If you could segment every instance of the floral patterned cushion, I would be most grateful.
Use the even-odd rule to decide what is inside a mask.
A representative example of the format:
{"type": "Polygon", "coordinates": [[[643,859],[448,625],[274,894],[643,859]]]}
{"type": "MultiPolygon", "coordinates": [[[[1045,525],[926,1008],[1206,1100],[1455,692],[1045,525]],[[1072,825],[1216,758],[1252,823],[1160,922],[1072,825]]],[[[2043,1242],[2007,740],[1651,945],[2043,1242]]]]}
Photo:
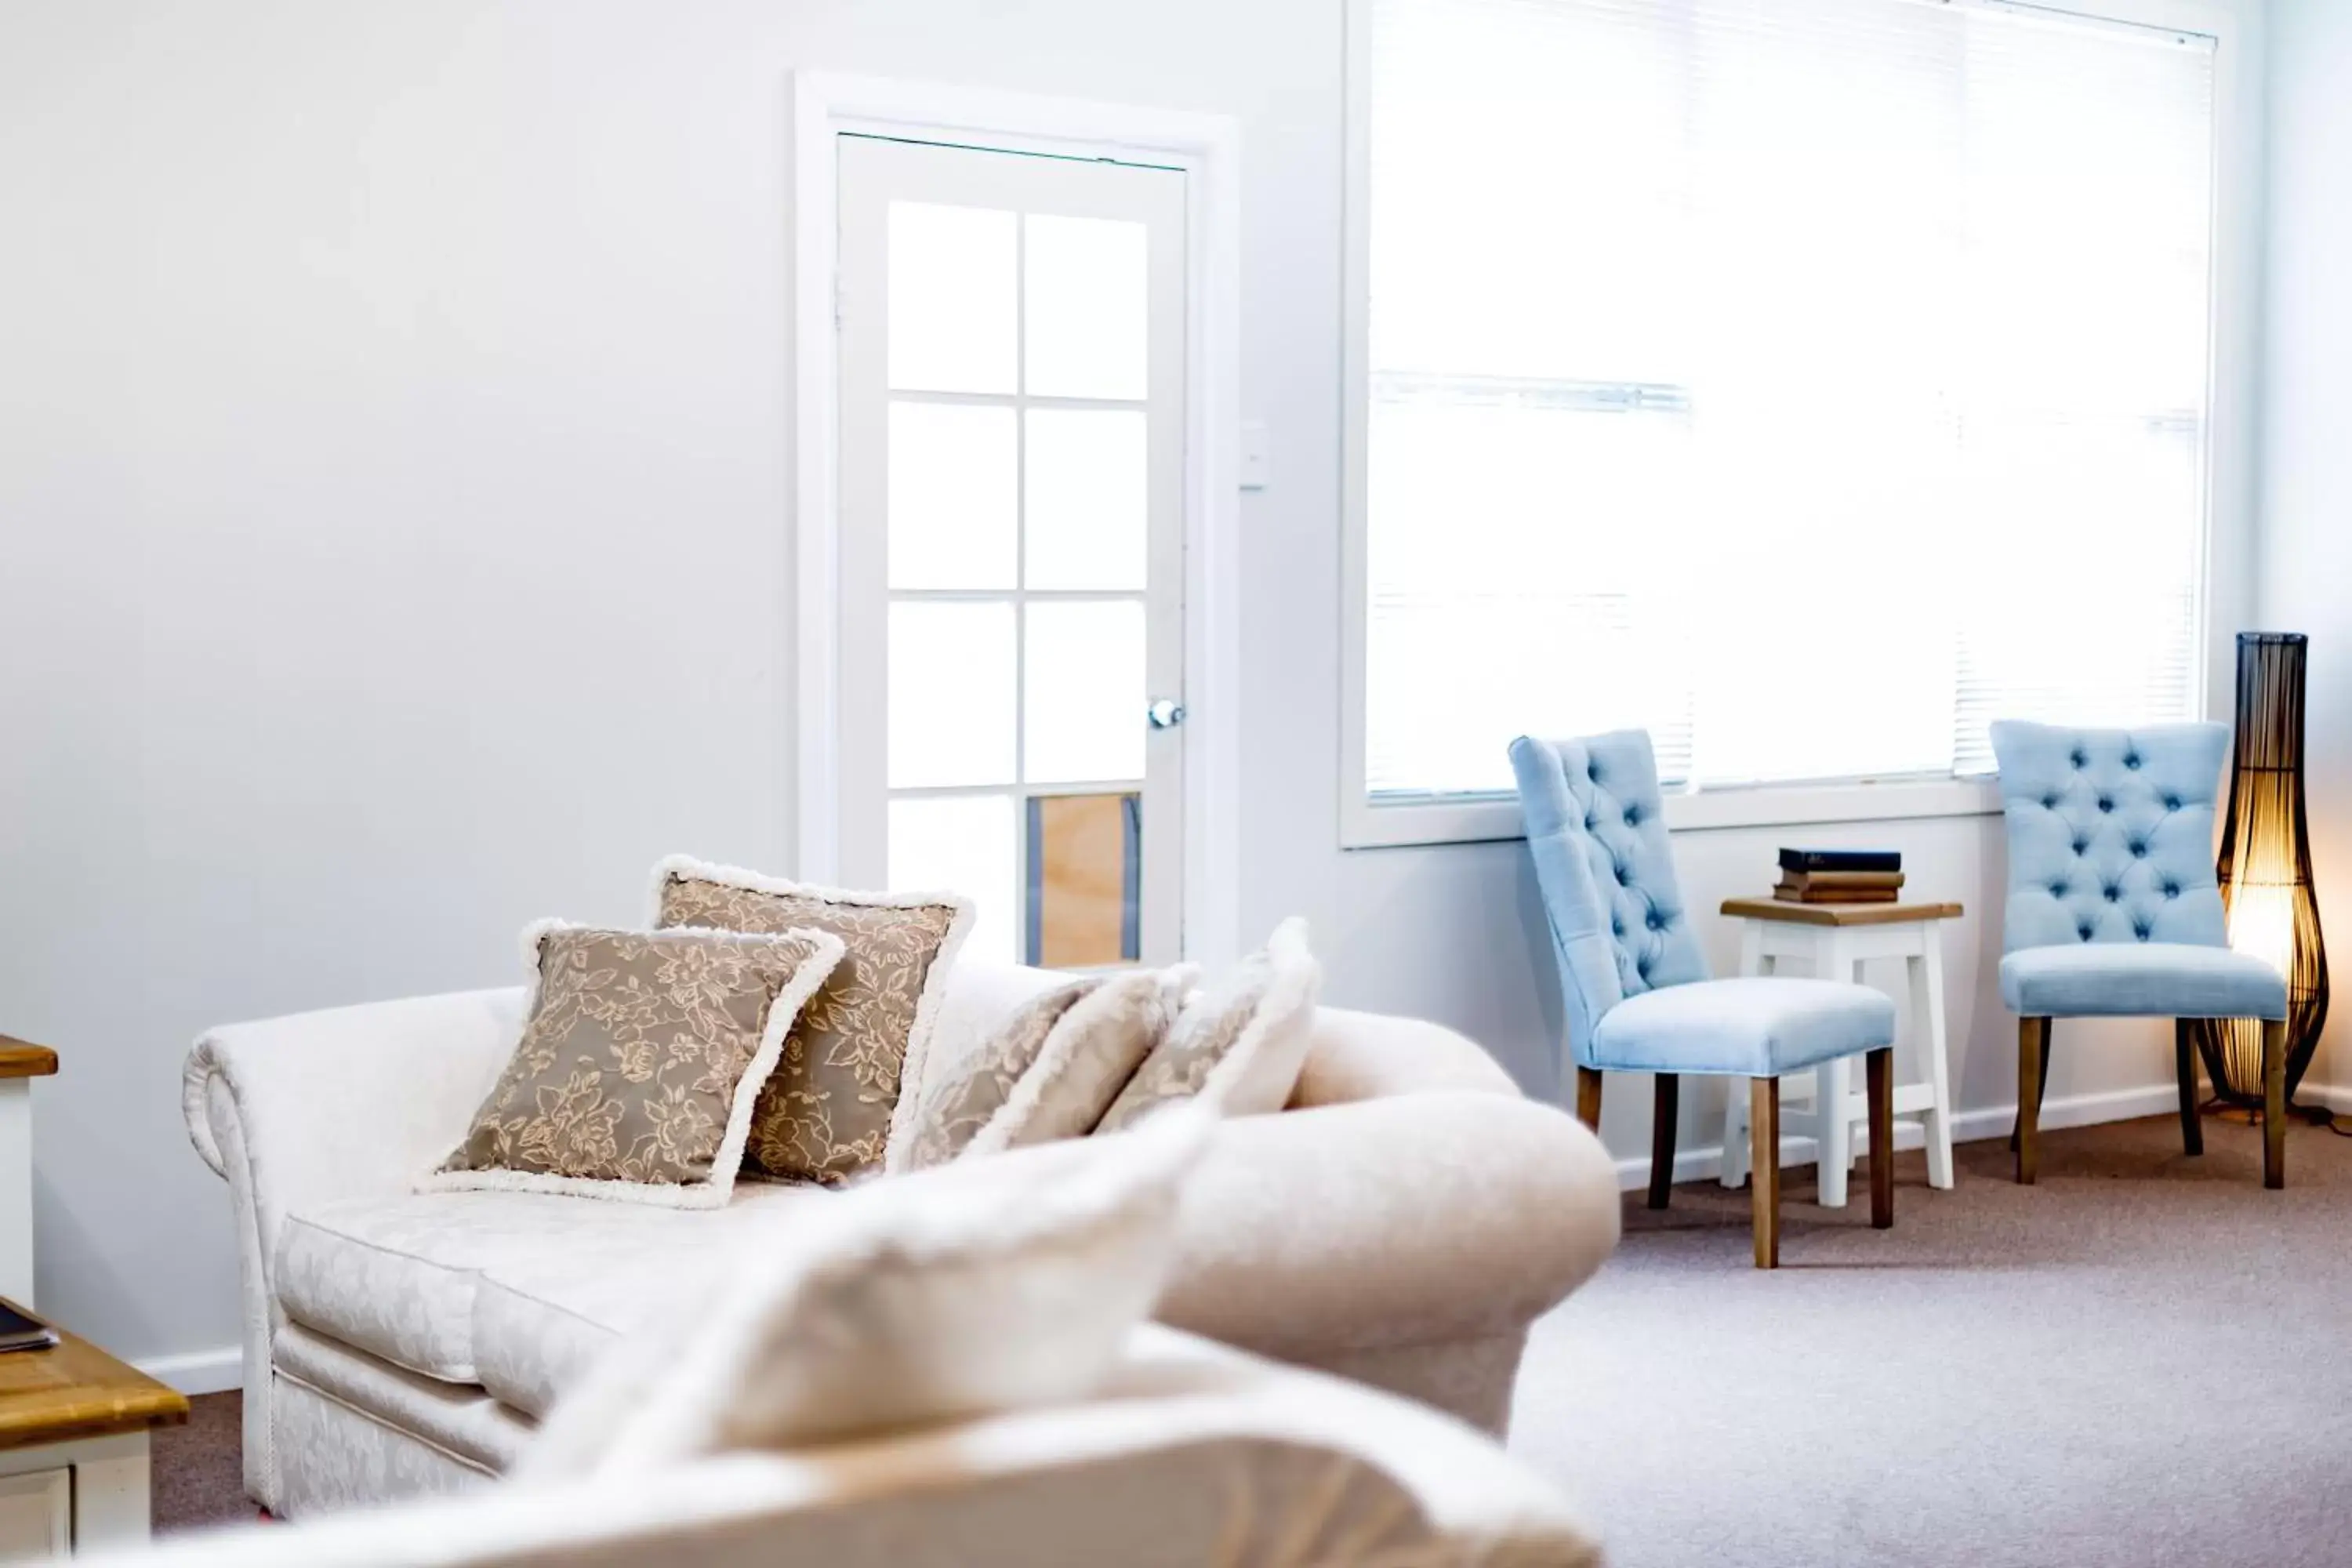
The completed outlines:
{"type": "Polygon", "coordinates": [[[905,1146],[904,1169],[919,1169],[944,1163],[961,1154],[980,1132],[1004,1111],[1024,1077],[1034,1070],[1055,1031],[1075,1005],[1103,983],[1090,978],[1054,989],[1025,1002],[973,1048],[952,1074],[923,1094],[916,1110],[913,1135],[905,1146]]]}
{"type": "Polygon", "coordinates": [[[1307,950],[1306,921],[1294,918],[1278,927],[1264,948],[1244,959],[1232,973],[1189,994],[1166,1036],[1139,1068],[1093,1130],[1098,1133],[1127,1131],[1170,1103],[1198,1099],[1223,1115],[1262,1114],[1284,1109],[1304,1065],[1310,1039],[1321,970],[1307,950]]]}
{"type": "Polygon", "coordinates": [[[525,932],[536,985],[516,1050],[459,1144],[425,1184],[431,1189],[509,1188],[627,1199],[680,1206],[716,1206],[726,1203],[743,1158],[756,1100],[782,1058],[785,1032],[845,952],[841,939],[821,931],[797,930],[764,936],[686,928],[652,933],[593,929],[545,921],[525,932]]]}
{"type": "Polygon", "coordinates": [[[675,857],[656,867],[656,927],[702,927],[766,934],[803,928],[830,933],[845,943],[845,955],[790,1028],[781,1063],[754,1110],[746,1170],[779,1178],[838,1184],[881,1165],[889,1151],[905,1147],[913,1138],[914,1096],[901,1097],[900,1083],[919,1084],[946,973],[973,919],[971,903],[957,895],[852,892],[805,885],[675,857]]]}

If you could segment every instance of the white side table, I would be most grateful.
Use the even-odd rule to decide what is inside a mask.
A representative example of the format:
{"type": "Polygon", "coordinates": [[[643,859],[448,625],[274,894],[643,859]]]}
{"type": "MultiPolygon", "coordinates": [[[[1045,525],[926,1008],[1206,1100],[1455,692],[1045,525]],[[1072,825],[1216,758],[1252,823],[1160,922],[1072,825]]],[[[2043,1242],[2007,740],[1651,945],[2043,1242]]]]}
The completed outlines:
{"type": "MultiPolygon", "coordinates": [[[[1902,958],[1907,977],[1910,1051],[1916,1077],[1894,1088],[1894,1114],[1920,1117],[1925,1130],[1930,1185],[1944,1190],[1953,1185],[1950,1098],[1939,923],[1964,912],[1958,903],[1806,904],[1765,898],[1726,900],[1720,912],[1742,921],[1741,974],[1776,974],[1783,960],[1798,959],[1817,977],[1855,982],[1866,959],[1902,958]]],[[[1810,1094],[1811,1110],[1788,1113],[1792,1131],[1811,1131],[1819,1147],[1819,1201],[1824,1207],[1844,1206],[1851,1167],[1864,1145],[1853,1137],[1857,1123],[1867,1129],[1867,1098],[1852,1085],[1853,1058],[1840,1058],[1784,1080],[1784,1089],[1810,1094]]],[[[1742,1186],[1749,1175],[1748,1097],[1734,1094],[1727,1106],[1720,1181],[1727,1188],[1742,1186]]]]}
{"type": "Polygon", "coordinates": [[[0,1034],[0,1295],[30,1308],[34,1301],[32,1079],[56,1074],[59,1061],[55,1051],[0,1034]]]}

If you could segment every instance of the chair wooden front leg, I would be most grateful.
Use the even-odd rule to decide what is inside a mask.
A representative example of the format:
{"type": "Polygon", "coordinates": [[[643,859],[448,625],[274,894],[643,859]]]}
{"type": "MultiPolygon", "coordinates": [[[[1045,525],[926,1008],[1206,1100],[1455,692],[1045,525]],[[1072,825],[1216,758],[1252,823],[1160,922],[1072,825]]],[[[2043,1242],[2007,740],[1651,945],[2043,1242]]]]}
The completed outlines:
{"type": "Polygon", "coordinates": [[[1590,1130],[1598,1132],[1602,1103],[1602,1075],[1600,1069],[1580,1066],[1576,1069],[1576,1118],[1590,1130]]]}
{"type": "Polygon", "coordinates": [[[2019,1106],[2014,1144],[2016,1151],[2015,1179],[2019,1184],[2034,1184],[2038,1170],[2038,1121],[2042,1087],[2045,1083],[2050,1020],[2047,1016],[2024,1016],[2019,1020],[2019,1106]]]}
{"type": "Polygon", "coordinates": [[[2179,1091],[2179,1110],[2185,1152],[2189,1156],[2200,1156],[2204,1152],[2199,1106],[2194,1020],[2179,1017],[2176,1022],[2176,1069],[2179,1091]]]}
{"type": "Polygon", "coordinates": [[[1780,1084],[1776,1076],[1751,1079],[1751,1110],[1752,1226],[1755,1266],[1762,1270],[1779,1268],[1780,1193],[1780,1084]]]}
{"type": "Polygon", "coordinates": [[[1874,1229],[1890,1229],[1894,1222],[1894,1142],[1892,1047],[1869,1051],[1865,1057],[1866,1091],[1870,1145],[1869,1172],[1871,1196],[1871,1224],[1874,1229]]]}
{"type": "Polygon", "coordinates": [[[2263,1184],[2267,1189],[2282,1189],[2284,1184],[2284,1142],[2287,1117],[2285,1083],[2286,1026],[2284,1020],[2272,1020],[2263,1024],[2263,1060],[2264,1098],[2263,1152],[2263,1184]]]}
{"type": "MultiPolygon", "coordinates": [[[[2042,1053],[2039,1071],[2032,1080],[2034,1084],[2034,1102],[2037,1111],[2046,1096],[2046,1089],[2050,1068],[2049,1052],[2050,1036],[2049,1029],[2050,1018],[2041,1018],[2042,1053]]],[[[2014,1123],[2009,1143],[2009,1150],[2014,1154],[2020,1147],[2019,1123],[2014,1123]]],[[[2022,1105],[2022,1079],[2021,1079],[2021,1111],[2022,1105]]],[[[2021,1030],[2026,1020],[2021,1018],[2021,1030]]]]}
{"type": "Polygon", "coordinates": [[[1674,1171],[1678,1124],[1678,1076],[1671,1073],[1656,1074],[1648,1206],[1654,1211],[1668,1208],[1674,1171]]]}

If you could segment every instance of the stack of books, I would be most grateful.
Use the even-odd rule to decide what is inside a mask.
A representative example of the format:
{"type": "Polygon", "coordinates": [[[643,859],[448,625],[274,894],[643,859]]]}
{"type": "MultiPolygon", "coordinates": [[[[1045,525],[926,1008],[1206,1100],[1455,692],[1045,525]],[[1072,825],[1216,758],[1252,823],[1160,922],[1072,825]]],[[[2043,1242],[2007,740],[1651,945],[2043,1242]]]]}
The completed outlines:
{"type": "Polygon", "coordinates": [[[1896,901],[1904,881],[1899,851],[1782,848],[1780,852],[1780,877],[1773,893],[1777,900],[1806,903],[1874,903],[1896,901]]]}

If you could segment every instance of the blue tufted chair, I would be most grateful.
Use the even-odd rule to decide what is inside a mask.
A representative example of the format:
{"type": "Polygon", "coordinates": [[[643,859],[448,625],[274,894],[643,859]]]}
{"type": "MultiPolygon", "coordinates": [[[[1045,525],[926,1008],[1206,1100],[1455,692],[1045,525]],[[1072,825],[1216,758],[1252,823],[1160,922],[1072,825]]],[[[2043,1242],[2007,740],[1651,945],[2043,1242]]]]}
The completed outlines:
{"type": "Polygon", "coordinates": [[[2046,1086],[2052,1019],[2058,1016],[2151,1016],[2174,1017],[2180,1117],[2187,1152],[2201,1154],[2193,1043],[2185,1020],[2208,1016],[2263,1020],[2265,1186],[2284,1185],[2285,980],[2266,963],[2229,950],[2212,849],[2215,800],[2230,732],[2221,723],[2194,723],[2135,730],[2084,730],[2002,720],[1990,726],[2006,816],[2010,865],[2000,986],[2004,1003],[2020,1016],[2020,1109],[2013,1141],[2019,1183],[2035,1180],[2039,1104],[2046,1086]]]}
{"type": "Polygon", "coordinates": [[[1677,888],[1650,739],[1641,731],[1555,742],[1521,737],[1510,748],[1527,831],[1562,982],[1569,1051],[1576,1068],[1579,1119],[1597,1130],[1604,1070],[1635,1070],[1656,1074],[1649,1204],[1666,1207],[1674,1163],[1680,1074],[1709,1074],[1750,1079],[1756,1263],[1761,1268],[1778,1267],[1779,1078],[1843,1056],[1867,1052],[1873,1226],[1891,1226],[1893,1212],[1891,1047],[1895,1034],[1894,1002],[1878,991],[1852,984],[1790,977],[1710,978],[1697,932],[1677,888]]]}

